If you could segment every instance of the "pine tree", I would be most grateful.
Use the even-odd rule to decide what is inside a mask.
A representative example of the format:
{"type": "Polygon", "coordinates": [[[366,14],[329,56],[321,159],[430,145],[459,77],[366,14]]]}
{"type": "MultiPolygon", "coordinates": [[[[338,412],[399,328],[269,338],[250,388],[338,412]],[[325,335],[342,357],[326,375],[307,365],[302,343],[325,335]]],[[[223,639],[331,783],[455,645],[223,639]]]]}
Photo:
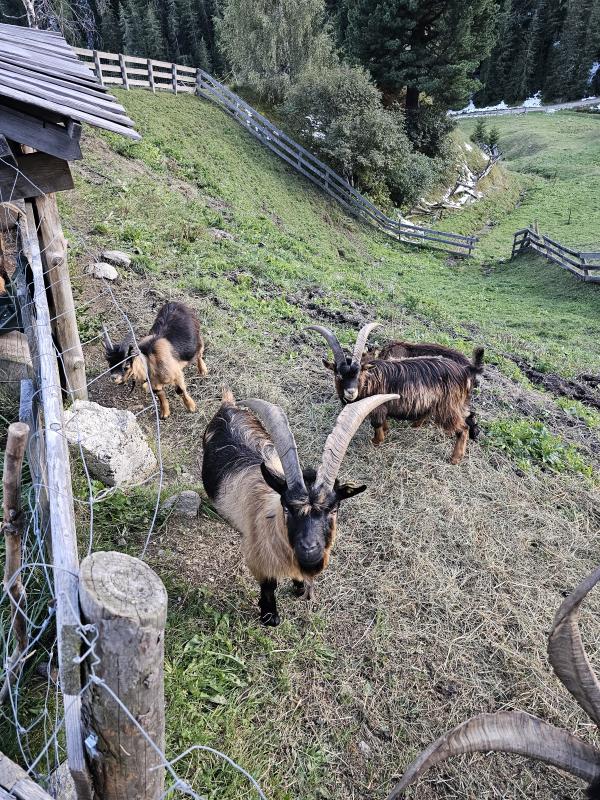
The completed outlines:
{"type": "Polygon", "coordinates": [[[198,51],[198,56],[197,63],[194,65],[198,67],[209,73],[212,73],[212,64],[209,52],[204,37],[201,37],[199,46],[198,51]]]}
{"type": "Polygon", "coordinates": [[[143,39],[145,52],[143,53],[146,57],[160,60],[166,58],[165,48],[165,44],[158,18],[154,5],[150,3],[146,6],[146,11],[143,17],[143,23],[144,35],[143,39]]]}
{"type": "Polygon", "coordinates": [[[109,52],[117,53],[123,51],[121,32],[117,17],[112,7],[108,6],[101,18],[100,23],[100,41],[102,49],[109,52]]]}
{"type": "Polygon", "coordinates": [[[485,120],[481,117],[477,119],[475,128],[472,133],[470,137],[471,141],[477,144],[483,143],[487,141],[488,135],[485,120]]]}
{"type": "Polygon", "coordinates": [[[467,101],[470,92],[478,85],[473,76],[480,63],[490,52],[495,31],[494,19],[497,9],[495,0],[382,0],[375,4],[370,0],[346,0],[348,23],[346,34],[346,48],[367,67],[388,99],[395,99],[406,89],[406,110],[418,109],[420,93],[427,93],[439,106],[452,107],[467,101]]]}
{"type": "Polygon", "coordinates": [[[554,55],[552,67],[548,78],[546,94],[556,99],[564,99],[581,97],[586,91],[590,65],[586,50],[587,36],[587,30],[592,12],[593,0],[568,0],[567,11],[554,55]]]}

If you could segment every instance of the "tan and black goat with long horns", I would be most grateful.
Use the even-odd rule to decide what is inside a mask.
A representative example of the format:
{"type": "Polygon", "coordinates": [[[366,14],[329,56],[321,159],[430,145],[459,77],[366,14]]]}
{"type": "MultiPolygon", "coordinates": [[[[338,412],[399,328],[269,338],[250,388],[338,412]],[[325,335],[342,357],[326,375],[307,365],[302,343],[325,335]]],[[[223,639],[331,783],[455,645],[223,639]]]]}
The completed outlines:
{"type": "Polygon", "coordinates": [[[170,406],[165,391],[166,386],[174,385],[186,409],[191,412],[196,411],[196,404],[187,391],[183,370],[193,360],[196,364],[200,375],[205,376],[208,370],[204,361],[204,341],[200,331],[200,323],[194,310],[180,302],[168,302],[160,309],[148,335],[135,342],[131,335],[115,346],[111,341],[107,331],[103,329],[103,338],[106,358],[115,382],[121,384],[131,381],[147,389],[148,382],[158,398],[161,420],[170,417],[170,406]]]}
{"type": "MultiPolygon", "coordinates": [[[[588,784],[587,795],[590,800],[600,800],[600,750],[568,732],[527,713],[519,711],[480,714],[461,724],[441,737],[420,754],[416,760],[408,767],[400,781],[389,796],[387,800],[399,800],[408,786],[418,779],[429,768],[452,757],[468,753],[496,751],[514,753],[540,760],[582,779],[588,784]]],[[[600,579],[600,567],[581,582],[562,603],[555,617],[548,641],[548,654],[551,665],[556,675],[594,724],[600,729],[600,683],[592,668],[584,649],[578,624],[580,607],[587,595],[600,579]]]]}
{"type": "Polygon", "coordinates": [[[352,357],[347,357],[334,332],[321,326],[309,326],[324,337],[332,349],[334,362],[323,361],[334,373],[336,391],[342,403],[350,403],[368,396],[385,393],[397,393],[398,399],[374,409],[370,417],[374,432],[373,444],[382,444],[389,426],[388,418],[412,421],[414,428],[429,422],[434,423],[447,433],[457,437],[450,462],[458,465],[464,456],[469,436],[476,439],[477,427],[470,405],[472,390],[476,377],[483,369],[483,348],[474,348],[473,361],[466,364],[437,355],[412,357],[403,359],[362,359],[368,335],[377,323],[364,325],[358,334],[352,357]]]}
{"type": "Polygon", "coordinates": [[[221,406],[205,431],[203,442],[202,480],[207,493],[218,513],[243,535],[243,551],[247,565],[260,585],[260,618],[263,625],[279,625],[275,594],[278,581],[287,578],[292,579],[297,593],[309,599],[314,578],[327,567],[336,535],[337,513],[340,502],[364,491],[366,486],[339,482],[337,476],[350,441],[367,415],[380,405],[394,398],[393,394],[369,397],[343,410],[325,444],[320,465],[317,470],[301,468],[296,444],[286,416],[280,407],[258,399],[245,400],[243,404],[248,410],[238,407],[231,392],[226,391],[221,406]]]}

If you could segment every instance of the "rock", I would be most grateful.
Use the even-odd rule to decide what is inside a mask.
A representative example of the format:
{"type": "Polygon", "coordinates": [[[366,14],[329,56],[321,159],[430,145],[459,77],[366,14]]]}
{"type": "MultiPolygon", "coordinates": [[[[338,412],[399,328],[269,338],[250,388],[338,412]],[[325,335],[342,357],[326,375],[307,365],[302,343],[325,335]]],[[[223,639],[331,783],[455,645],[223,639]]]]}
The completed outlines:
{"type": "Polygon", "coordinates": [[[170,512],[176,515],[190,518],[194,518],[198,516],[199,511],[201,504],[201,500],[200,496],[197,492],[190,490],[185,490],[178,494],[173,495],[165,500],[161,507],[162,512],[170,512]]]}
{"type": "Polygon", "coordinates": [[[107,485],[119,487],[141,483],[157,469],[157,462],[134,415],[130,411],[104,407],[94,402],[78,400],[65,412],[65,432],[72,453],[76,458],[80,456],[80,447],[91,475],[107,485]]]}
{"type": "Polygon", "coordinates": [[[116,269],[112,264],[105,262],[97,262],[88,266],[86,273],[98,279],[105,279],[111,281],[118,280],[119,275],[116,269]]]}
{"type": "Polygon", "coordinates": [[[361,752],[364,756],[369,756],[371,752],[371,748],[368,743],[363,740],[361,740],[358,745],[358,747],[361,752]]]}
{"type": "Polygon", "coordinates": [[[105,261],[118,267],[121,267],[126,269],[130,267],[132,259],[129,255],[121,251],[115,250],[110,250],[102,252],[101,258],[105,261]]]}
{"type": "Polygon", "coordinates": [[[224,230],[212,227],[207,230],[213,237],[218,240],[225,240],[234,241],[234,236],[230,233],[224,230]]]}

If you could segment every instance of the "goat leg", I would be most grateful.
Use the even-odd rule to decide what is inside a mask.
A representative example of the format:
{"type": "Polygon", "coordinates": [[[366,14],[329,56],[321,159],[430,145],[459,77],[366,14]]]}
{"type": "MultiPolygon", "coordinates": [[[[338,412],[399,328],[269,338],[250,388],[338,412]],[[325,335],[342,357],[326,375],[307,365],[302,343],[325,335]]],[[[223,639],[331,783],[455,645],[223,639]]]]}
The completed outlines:
{"type": "Polygon", "coordinates": [[[464,457],[469,436],[469,428],[466,423],[463,428],[456,432],[456,441],[450,461],[451,464],[456,465],[460,463],[464,457]]]}
{"type": "Polygon", "coordinates": [[[277,586],[277,580],[273,578],[264,580],[260,583],[261,592],[259,601],[260,615],[260,620],[263,625],[274,627],[280,624],[280,618],[277,612],[275,593],[277,586]]]}
{"type": "Polygon", "coordinates": [[[156,394],[158,398],[160,407],[160,419],[167,419],[170,415],[170,406],[163,387],[160,388],[156,387],[156,394]]]}
{"type": "Polygon", "coordinates": [[[176,392],[182,397],[182,401],[186,409],[191,412],[196,412],[196,405],[193,399],[187,391],[187,388],[183,376],[179,376],[175,383],[176,387],[176,392]]]}

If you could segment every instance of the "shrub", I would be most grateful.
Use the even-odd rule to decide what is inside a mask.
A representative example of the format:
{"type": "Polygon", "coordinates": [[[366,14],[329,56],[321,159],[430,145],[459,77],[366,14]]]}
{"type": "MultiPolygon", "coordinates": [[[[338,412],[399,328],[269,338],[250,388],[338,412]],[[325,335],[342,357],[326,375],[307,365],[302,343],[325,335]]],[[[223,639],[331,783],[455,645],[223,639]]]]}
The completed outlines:
{"type": "Polygon", "coordinates": [[[456,126],[456,122],[451,118],[447,116],[445,110],[424,102],[419,108],[408,113],[406,119],[406,131],[409,139],[416,150],[431,158],[451,158],[449,151],[449,135],[456,126]]]}
{"type": "Polygon", "coordinates": [[[514,459],[521,470],[528,471],[535,466],[554,473],[578,473],[590,478],[593,476],[593,468],[586,461],[575,446],[564,444],[560,438],[552,434],[542,422],[523,419],[514,419],[506,418],[493,421],[488,425],[486,441],[487,445],[501,450],[514,459]]]}
{"type": "Polygon", "coordinates": [[[494,127],[489,131],[487,138],[487,143],[491,150],[493,148],[499,143],[500,133],[498,128],[494,127]]]}
{"type": "Polygon", "coordinates": [[[485,143],[488,137],[485,120],[482,118],[478,118],[476,124],[475,128],[473,132],[470,137],[471,141],[477,144],[485,143]]]}
{"type": "Polygon", "coordinates": [[[381,94],[364,69],[341,64],[326,69],[306,71],[291,89],[280,111],[288,126],[305,145],[351,182],[358,185],[379,202],[390,196],[395,203],[411,202],[431,185],[435,171],[434,165],[423,155],[414,153],[404,127],[404,115],[398,106],[383,108],[381,94]]]}

